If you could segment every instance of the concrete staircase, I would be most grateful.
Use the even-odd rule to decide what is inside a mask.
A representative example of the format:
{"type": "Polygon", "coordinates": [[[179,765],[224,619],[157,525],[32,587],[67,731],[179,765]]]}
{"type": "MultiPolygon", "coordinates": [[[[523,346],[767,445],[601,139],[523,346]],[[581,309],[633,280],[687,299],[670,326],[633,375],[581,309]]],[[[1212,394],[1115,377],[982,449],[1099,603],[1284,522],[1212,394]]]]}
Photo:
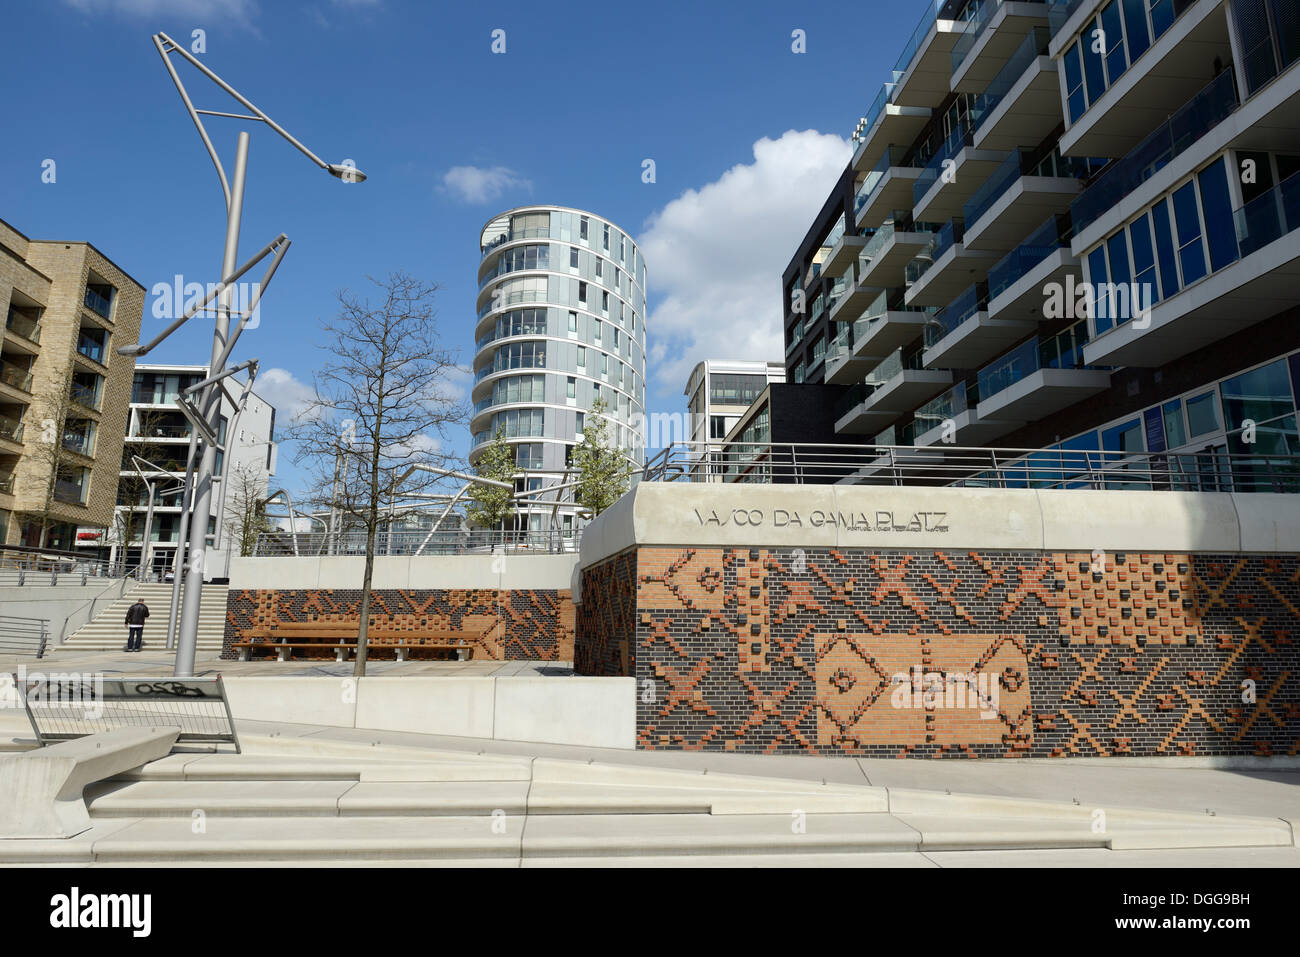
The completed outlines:
{"type": "MultiPolygon", "coordinates": [[[[143,583],[130,586],[122,597],[109,605],[58,646],[49,650],[47,656],[77,652],[120,651],[126,644],[126,629],[123,623],[127,609],[137,600],[143,600],[149,607],[151,615],[146,624],[144,635],[145,651],[163,651],[172,591],[171,583],[143,583]]],[[[208,583],[202,589],[199,621],[197,651],[200,655],[220,653],[224,632],[228,586],[208,583]]]]}
{"type": "Polygon", "coordinates": [[[1073,849],[1282,848],[1294,846],[1287,821],[1110,808],[1100,829],[1094,809],[1039,801],[590,763],[578,761],[348,744],[310,750],[245,739],[245,754],[176,753],[85,789],[92,829],[69,840],[0,840],[0,864],[79,863],[106,866],[238,864],[316,866],[376,864],[466,866],[658,865],[930,866],[925,852],[1073,849]]]}

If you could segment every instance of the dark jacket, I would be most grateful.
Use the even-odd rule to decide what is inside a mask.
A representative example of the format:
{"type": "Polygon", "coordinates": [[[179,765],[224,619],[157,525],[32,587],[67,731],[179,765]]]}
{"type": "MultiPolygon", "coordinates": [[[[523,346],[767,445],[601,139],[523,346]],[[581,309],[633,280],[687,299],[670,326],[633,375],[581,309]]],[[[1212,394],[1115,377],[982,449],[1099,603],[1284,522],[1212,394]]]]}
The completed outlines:
{"type": "Polygon", "coordinates": [[[135,626],[143,625],[150,614],[148,607],[143,602],[137,601],[127,611],[124,623],[128,626],[137,625],[135,626]]]}

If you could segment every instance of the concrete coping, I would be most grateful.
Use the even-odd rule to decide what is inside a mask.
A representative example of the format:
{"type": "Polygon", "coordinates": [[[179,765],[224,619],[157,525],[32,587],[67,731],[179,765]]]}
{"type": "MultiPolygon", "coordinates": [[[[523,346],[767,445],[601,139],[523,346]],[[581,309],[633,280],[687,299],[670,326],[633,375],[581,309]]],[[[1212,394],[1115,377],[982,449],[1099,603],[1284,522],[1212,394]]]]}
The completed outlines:
{"type": "Polygon", "coordinates": [[[18,754],[0,758],[0,838],[69,838],[88,830],[92,825],[82,795],[87,785],[141,766],[168,755],[181,731],[175,727],[131,727],[102,732],[18,754]]]}
{"type": "Polygon", "coordinates": [[[1060,490],[893,486],[773,485],[669,482],[642,482],[584,529],[578,566],[583,569],[635,546],[715,547],[1030,550],[1094,552],[1127,551],[1226,553],[1295,551],[1300,543],[1300,495],[1116,490],[1060,490]]]}

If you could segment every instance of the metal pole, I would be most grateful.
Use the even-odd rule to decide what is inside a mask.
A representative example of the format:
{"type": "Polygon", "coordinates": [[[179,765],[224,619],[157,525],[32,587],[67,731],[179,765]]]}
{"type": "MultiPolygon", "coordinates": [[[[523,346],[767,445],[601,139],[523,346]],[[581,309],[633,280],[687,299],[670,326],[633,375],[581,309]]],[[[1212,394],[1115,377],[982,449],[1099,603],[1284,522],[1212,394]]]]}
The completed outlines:
{"type": "Polygon", "coordinates": [[[143,582],[151,566],[149,558],[154,510],[155,483],[146,479],[145,482],[149,498],[144,529],[144,536],[142,540],[142,546],[140,567],[141,567],[140,577],[143,582]]]}
{"type": "Polygon", "coordinates": [[[188,526],[186,518],[189,514],[192,501],[193,483],[197,443],[197,432],[192,428],[187,456],[187,466],[183,492],[181,498],[181,511],[178,517],[177,528],[177,544],[173,562],[173,586],[170,600],[166,649],[173,650],[176,646],[177,624],[181,590],[182,574],[185,565],[183,557],[186,549],[188,526]]]}
{"type": "MultiPolygon", "coordinates": [[[[216,447],[204,441],[201,462],[195,476],[194,495],[189,540],[194,544],[186,570],[174,672],[177,677],[193,677],[205,560],[207,528],[211,515],[213,478],[215,473],[216,447]]],[[[238,247],[249,147],[249,134],[241,130],[239,134],[233,175],[221,276],[230,275],[237,267],[238,247]]],[[[223,358],[228,332],[233,289],[228,286],[221,295],[215,321],[211,362],[215,365],[223,358]]],[[[203,413],[213,433],[219,433],[222,390],[215,384],[208,388],[204,401],[203,413]]],[[[210,374],[216,374],[223,370],[212,368],[210,374]]]]}

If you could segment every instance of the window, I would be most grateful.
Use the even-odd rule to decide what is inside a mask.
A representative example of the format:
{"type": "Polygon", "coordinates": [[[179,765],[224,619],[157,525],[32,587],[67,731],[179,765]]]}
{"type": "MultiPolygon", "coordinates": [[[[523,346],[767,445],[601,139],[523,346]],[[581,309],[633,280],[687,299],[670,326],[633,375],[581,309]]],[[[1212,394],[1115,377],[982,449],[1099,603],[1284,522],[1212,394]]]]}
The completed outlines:
{"type": "Polygon", "coordinates": [[[567,379],[567,393],[566,391],[567,398],[574,399],[576,398],[576,377],[570,376],[567,379]]]}
{"type": "Polygon", "coordinates": [[[1173,242],[1169,212],[1166,202],[1162,201],[1150,210],[1155,233],[1160,267],[1162,298],[1168,298],[1178,292],[1180,288],[1175,250],[1173,242]]]}
{"type": "Polygon", "coordinates": [[[584,305],[587,303],[588,285],[585,281],[580,281],[578,285],[578,295],[579,303],[584,305]]]}
{"type": "Polygon", "coordinates": [[[1221,158],[1198,175],[1201,198],[1209,247],[1211,271],[1216,271],[1234,262],[1238,257],[1237,237],[1233,209],[1225,168],[1225,160],[1221,158]]]}
{"type": "Polygon", "coordinates": [[[577,247],[570,248],[570,267],[575,270],[579,268],[579,253],[577,247]]]}
{"type": "Polygon", "coordinates": [[[593,341],[599,344],[602,340],[602,322],[599,320],[593,320],[593,341]]]}
{"type": "Polygon", "coordinates": [[[1071,48],[1066,51],[1063,57],[1065,68],[1067,91],[1067,102],[1069,113],[1069,120],[1072,125],[1087,110],[1087,99],[1084,84],[1079,44],[1075,43],[1071,48]]]}
{"type": "Polygon", "coordinates": [[[1173,194],[1173,202],[1183,286],[1190,284],[1206,275],[1205,253],[1199,212],[1194,182],[1190,182],[1173,194]]]}
{"type": "Polygon", "coordinates": [[[609,308],[609,293],[606,291],[602,291],[601,309],[606,314],[608,314],[609,308]]]}
{"type": "Polygon", "coordinates": [[[610,225],[603,225],[603,247],[606,252],[610,249],[610,225]]]}
{"type": "Polygon", "coordinates": [[[1129,454],[1145,452],[1141,422],[1141,419],[1133,419],[1120,425],[1104,430],[1101,434],[1103,451],[1129,454]]]}
{"type": "Polygon", "coordinates": [[[1123,29],[1121,21],[1121,8],[1119,0],[1113,0],[1102,11],[1100,20],[1106,44],[1105,61],[1109,84],[1114,84],[1126,70],[1128,66],[1127,52],[1125,47],[1123,29]]]}
{"type": "Polygon", "coordinates": [[[576,412],[575,431],[580,440],[584,431],[585,421],[585,413],[581,411],[576,412]]]}
{"type": "Polygon", "coordinates": [[[584,369],[586,364],[586,347],[581,345],[577,346],[577,365],[578,369],[584,369]]]}
{"type": "Polygon", "coordinates": [[[1149,214],[1145,214],[1130,225],[1129,230],[1133,257],[1134,281],[1141,294],[1145,296],[1145,290],[1149,289],[1152,303],[1160,299],[1160,292],[1156,277],[1155,249],[1151,231],[1149,214]]]}
{"type": "Polygon", "coordinates": [[[570,333],[576,334],[577,330],[577,313],[571,310],[568,314],[567,330],[570,333]]]}
{"type": "Polygon", "coordinates": [[[589,218],[584,216],[580,220],[580,238],[583,240],[589,240],[589,218]]]}
{"type": "Polygon", "coordinates": [[[1183,416],[1183,409],[1181,400],[1174,400],[1163,405],[1161,410],[1166,438],[1166,448],[1175,449],[1185,445],[1188,440],[1187,431],[1183,416]]]}
{"type": "Polygon", "coordinates": [[[1293,413],[1295,408],[1286,360],[1280,359],[1267,365],[1224,381],[1220,387],[1225,426],[1229,432],[1241,429],[1247,420],[1259,425],[1293,413]]]}
{"type": "Polygon", "coordinates": [[[1186,408],[1189,437],[1193,439],[1203,435],[1217,431],[1219,427],[1218,414],[1215,405],[1215,391],[1211,390],[1186,400],[1186,408]]]}
{"type": "Polygon", "coordinates": [[[603,259],[600,257],[595,257],[595,276],[598,278],[602,278],[603,274],[603,259]]]}

